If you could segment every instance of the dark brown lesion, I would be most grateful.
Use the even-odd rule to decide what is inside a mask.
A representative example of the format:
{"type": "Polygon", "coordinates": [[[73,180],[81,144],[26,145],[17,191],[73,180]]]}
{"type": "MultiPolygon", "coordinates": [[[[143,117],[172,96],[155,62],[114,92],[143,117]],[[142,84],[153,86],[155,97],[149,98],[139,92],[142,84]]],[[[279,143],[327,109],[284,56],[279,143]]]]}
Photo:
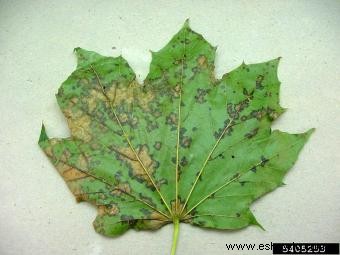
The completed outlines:
{"type": "Polygon", "coordinates": [[[160,150],[162,146],[162,142],[158,141],[155,142],[153,147],[157,150],[160,150]]]}
{"type": "Polygon", "coordinates": [[[157,122],[155,121],[147,121],[147,131],[150,132],[154,130],[159,128],[159,126],[157,122]]]}
{"type": "Polygon", "coordinates": [[[199,88],[198,90],[197,88],[197,94],[195,96],[195,101],[200,104],[202,104],[206,102],[205,96],[208,94],[209,90],[210,89],[203,89],[199,88]]]}
{"type": "Polygon", "coordinates": [[[172,89],[171,90],[174,97],[177,98],[180,96],[181,90],[181,86],[178,82],[178,84],[176,84],[176,86],[172,89]]]}
{"type": "Polygon", "coordinates": [[[131,117],[130,117],[129,121],[129,125],[133,128],[137,128],[138,124],[138,118],[133,116],[131,117]]]}
{"type": "Polygon", "coordinates": [[[249,103],[250,101],[248,97],[244,100],[243,100],[236,104],[228,103],[227,106],[227,112],[230,117],[235,120],[239,119],[240,115],[241,112],[249,106],[249,103]]]}
{"type": "Polygon", "coordinates": [[[266,111],[263,107],[257,110],[253,110],[250,114],[250,117],[253,118],[257,118],[255,119],[260,120],[266,115],[266,111]]]}
{"type": "Polygon", "coordinates": [[[253,129],[244,135],[246,138],[250,139],[255,136],[258,132],[259,128],[255,128],[253,129]]]}
{"type": "Polygon", "coordinates": [[[120,216],[121,221],[122,221],[127,224],[131,226],[132,227],[137,223],[137,219],[136,219],[131,215],[126,215],[124,214],[120,216]]]}
{"type": "Polygon", "coordinates": [[[250,101],[254,99],[253,98],[255,90],[247,91],[247,90],[245,87],[243,90],[243,94],[246,98],[249,102],[250,101]]]}
{"type": "Polygon", "coordinates": [[[256,82],[256,89],[262,90],[264,87],[263,85],[264,75],[259,75],[258,77],[257,75],[256,82]]]}
{"type": "Polygon", "coordinates": [[[180,139],[180,143],[181,147],[185,148],[189,148],[190,147],[192,142],[192,138],[188,136],[182,136],[180,139]]]}
{"type": "Polygon", "coordinates": [[[188,163],[188,161],[186,157],[184,155],[180,160],[180,166],[183,167],[187,165],[188,163]]]}
{"type": "Polygon", "coordinates": [[[179,142],[181,147],[184,148],[188,148],[190,147],[192,142],[192,138],[190,136],[186,135],[185,134],[187,130],[186,129],[182,127],[181,129],[180,127],[179,136],[179,142]]]}
{"type": "Polygon", "coordinates": [[[260,120],[266,116],[271,120],[276,120],[274,119],[278,118],[279,114],[276,110],[269,107],[265,108],[266,107],[261,107],[260,109],[254,110],[250,112],[251,113],[247,115],[243,115],[241,118],[241,121],[245,121],[247,120],[257,118],[255,119],[260,120]]]}
{"type": "Polygon", "coordinates": [[[107,215],[111,216],[115,216],[119,214],[120,211],[118,205],[117,205],[113,203],[112,204],[106,205],[102,205],[98,206],[98,215],[101,216],[107,215]]]}
{"type": "Polygon", "coordinates": [[[154,117],[159,118],[162,114],[160,110],[159,111],[160,105],[158,104],[156,104],[156,107],[152,107],[151,109],[151,113],[154,117]]]}
{"type": "Polygon", "coordinates": [[[226,119],[224,122],[224,126],[218,129],[218,130],[214,132],[214,136],[217,141],[219,138],[223,138],[227,135],[230,136],[232,134],[233,130],[233,126],[237,124],[236,123],[234,120],[230,119],[226,119]]]}
{"type": "Polygon", "coordinates": [[[177,114],[172,112],[172,113],[169,114],[166,118],[166,124],[177,128],[177,123],[178,121],[177,114]]]}
{"type": "Polygon", "coordinates": [[[278,118],[279,117],[279,113],[277,112],[273,109],[269,107],[267,107],[266,110],[266,112],[270,120],[274,120],[278,118]]]}
{"type": "Polygon", "coordinates": [[[150,197],[146,196],[141,193],[139,193],[139,198],[144,201],[145,201],[150,205],[156,208],[157,207],[155,203],[154,203],[150,197]]]}
{"type": "Polygon", "coordinates": [[[263,167],[269,162],[269,159],[268,159],[262,155],[261,158],[260,166],[263,167]]]}
{"type": "Polygon", "coordinates": [[[116,185],[114,189],[111,193],[112,195],[121,196],[123,194],[130,194],[131,192],[131,185],[130,187],[129,183],[125,182],[124,183],[120,183],[117,185],[116,185]]]}
{"type": "Polygon", "coordinates": [[[122,124],[124,125],[125,124],[129,121],[129,117],[128,114],[127,114],[123,112],[118,114],[118,118],[121,123],[122,124]]]}

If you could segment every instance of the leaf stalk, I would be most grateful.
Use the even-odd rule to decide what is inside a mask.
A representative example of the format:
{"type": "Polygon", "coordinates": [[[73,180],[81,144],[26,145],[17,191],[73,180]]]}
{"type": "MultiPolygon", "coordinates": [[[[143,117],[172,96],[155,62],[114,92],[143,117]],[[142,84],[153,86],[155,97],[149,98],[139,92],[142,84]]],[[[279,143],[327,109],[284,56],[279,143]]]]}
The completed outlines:
{"type": "Polygon", "coordinates": [[[175,255],[176,253],[177,244],[179,232],[179,218],[175,217],[173,220],[174,229],[173,236],[173,240],[171,250],[171,255],[175,255]]]}

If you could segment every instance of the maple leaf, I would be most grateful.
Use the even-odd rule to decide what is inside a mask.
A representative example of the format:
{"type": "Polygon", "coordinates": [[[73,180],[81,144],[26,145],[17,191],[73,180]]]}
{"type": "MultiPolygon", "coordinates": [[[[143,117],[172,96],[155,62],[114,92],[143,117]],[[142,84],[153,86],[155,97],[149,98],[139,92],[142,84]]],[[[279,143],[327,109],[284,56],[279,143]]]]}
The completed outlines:
{"type": "Polygon", "coordinates": [[[139,230],[153,230],[174,222],[174,239],[171,253],[175,254],[180,221],[202,227],[221,229],[237,229],[252,225],[259,225],[249,207],[254,200],[281,185],[283,177],[292,166],[313,129],[301,134],[291,134],[271,129],[271,123],[285,111],[279,104],[279,81],[277,75],[279,58],[263,63],[247,65],[243,64],[218,80],[214,75],[214,62],[216,47],[212,47],[201,35],[191,30],[187,21],[182,28],[163,49],[152,53],[150,71],[143,85],[138,84],[135,74],[123,57],[107,57],[79,48],[75,49],[78,62],[76,69],[61,86],[56,96],[59,105],[67,120],[71,133],[69,138],[48,138],[43,125],[38,143],[59,172],[78,201],[87,201],[98,207],[98,214],[93,224],[96,231],[107,236],[117,236],[132,228],[139,230]]]}

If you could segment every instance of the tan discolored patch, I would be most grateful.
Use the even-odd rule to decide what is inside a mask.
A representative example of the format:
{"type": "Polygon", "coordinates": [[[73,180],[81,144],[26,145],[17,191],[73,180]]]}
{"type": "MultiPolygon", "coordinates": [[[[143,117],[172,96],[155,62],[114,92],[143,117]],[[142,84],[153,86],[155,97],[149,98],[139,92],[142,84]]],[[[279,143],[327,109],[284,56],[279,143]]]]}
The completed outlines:
{"type": "Polygon", "coordinates": [[[121,194],[125,193],[130,194],[131,192],[131,188],[129,184],[127,183],[119,183],[111,193],[114,195],[120,196],[121,194]]]}
{"type": "Polygon", "coordinates": [[[89,81],[87,79],[83,78],[82,79],[81,78],[79,82],[83,85],[85,85],[89,84],[89,81]]]}
{"type": "Polygon", "coordinates": [[[78,158],[77,166],[78,164],[79,168],[84,169],[88,169],[88,158],[85,158],[87,157],[83,154],[80,154],[78,158]]]}
{"type": "Polygon", "coordinates": [[[76,198],[76,202],[78,202],[78,203],[83,201],[87,201],[88,199],[88,194],[84,193],[80,193],[82,194],[74,194],[76,198]]]}
{"type": "Polygon", "coordinates": [[[102,146],[97,143],[91,143],[90,145],[92,149],[97,150],[101,148],[101,147],[102,146]]]}
{"type": "Polygon", "coordinates": [[[64,171],[62,175],[64,179],[66,182],[73,181],[88,177],[88,175],[76,169],[71,167],[65,171],[64,171]]]}
{"type": "Polygon", "coordinates": [[[78,103],[79,99],[76,97],[74,97],[70,99],[70,102],[74,105],[78,103]]]}
{"type": "Polygon", "coordinates": [[[200,55],[202,56],[198,57],[197,61],[199,66],[202,67],[206,67],[207,65],[207,59],[204,55],[200,55]]]}
{"type": "Polygon", "coordinates": [[[60,158],[58,159],[64,162],[67,162],[71,155],[70,151],[65,149],[62,154],[60,158]]]}
{"type": "Polygon", "coordinates": [[[153,211],[150,215],[151,218],[157,220],[162,220],[164,221],[169,219],[167,218],[163,215],[155,211],[153,211]]]}
{"type": "Polygon", "coordinates": [[[73,102],[68,108],[64,109],[63,108],[63,112],[66,118],[69,119],[75,119],[81,117],[83,114],[83,112],[79,110],[73,108],[73,102]]]}
{"type": "Polygon", "coordinates": [[[126,123],[129,119],[127,114],[125,113],[120,113],[118,117],[120,122],[122,123],[126,123]]]}
{"type": "Polygon", "coordinates": [[[149,109],[149,103],[154,99],[154,95],[155,94],[150,91],[144,92],[143,93],[142,88],[138,83],[138,82],[134,80],[127,86],[123,84],[113,84],[108,90],[106,94],[107,96],[113,104],[115,106],[121,105],[123,102],[129,105],[136,101],[143,110],[148,111],[149,109]]]}
{"type": "Polygon", "coordinates": [[[120,105],[124,102],[128,104],[131,104],[134,100],[134,88],[136,88],[136,86],[139,86],[137,82],[135,81],[134,81],[127,86],[124,84],[117,84],[115,83],[111,86],[110,87],[106,93],[107,96],[110,100],[114,106],[120,105]]]}
{"type": "Polygon", "coordinates": [[[184,204],[185,203],[182,203],[179,199],[177,202],[177,207],[176,205],[176,201],[174,200],[172,201],[171,202],[171,209],[175,214],[179,216],[180,219],[180,220],[184,219],[183,214],[184,216],[187,210],[187,208],[183,208],[184,204]],[[183,213],[180,216],[179,213],[180,212],[181,212],[183,213]],[[181,211],[183,210],[184,211],[183,212],[181,211]]]}
{"type": "Polygon", "coordinates": [[[181,91],[181,87],[180,84],[178,84],[174,87],[173,92],[173,93],[175,97],[179,97],[181,92],[179,91],[181,91]]]}
{"type": "Polygon", "coordinates": [[[55,137],[54,139],[50,139],[49,142],[50,145],[44,148],[44,150],[45,154],[49,157],[54,157],[53,148],[52,150],[53,146],[53,143],[57,142],[56,141],[55,137]]]}
{"type": "Polygon", "coordinates": [[[170,113],[166,118],[166,124],[174,126],[178,125],[177,124],[177,114],[175,113],[170,113]]]}
{"type": "Polygon", "coordinates": [[[80,117],[71,119],[69,118],[67,119],[69,128],[70,128],[72,135],[77,138],[86,142],[88,142],[91,140],[90,129],[91,118],[87,115],[81,115],[80,117]]]}
{"type": "Polygon", "coordinates": [[[146,111],[149,111],[149,104],[154,98],[154,94],[151,92],[149,91],[147,92],[140,95],[142,96],[138,97],[138,101],[141,108],[146,111]]]}
{"type": "Polygon", "coordinates": [[[148,220],[143,220],[143,228],[148,229],[155,230],[161,228],[162,226],[167,224],[170,223],[169,219],[167,218],[163,215],[157,212],[153,211],[150,215],[148,220]]]}
{"type": "Polygon", "coordinates": [[[119,209],[117,205],[113,204],[109,205],[111,206],[104,206],[102,205],[98,206],[98,214],[101,216],[108,215],[113,216],[118,214],[119,213],[119,209]]]}
{"type": "Polygon", "coordinates": [[[151,156],[149,155],[147,146],[146,145],[142,145],[136,152],[139,158],[145,167],[146,171],[145,170],[142,165],[139,161],[131,148],[123,148],[118,150],[120,159],[128,163],[130,167],[131,171],[131,175],[137,178],[138,179],[145,181],[146,181],[151,187],[152,183],[146,173],[147,170],[151,176],[154,171],[154,167],[156,163],[156,162],[152,160],[151,156]]]}
{"type": "Polygon", "coordinates": [[[79,182],[75,182],[78,180],[85,178],[92,178],[90,177],[84,173],[60,161],[59,161],[55,166],[61,176],[62,176],[71,192],[75,195],[77,202],[79,202],[87,200],[88,196],[88,195],[84,193],[79,182]]]}
{"type": "Polygon", "coordinates": [[[138,123],[138,119],[136,117],[132,117],[130,120],[130,124],[132,127],[136,127],[138,123]]]}
{"type": "Polygon", "coordinates": [[[95,90],[91,90],[90,95],[87,99],[88,100],[83,100],[87,102],[88,108],[90,113],[92,113],[95,109],[97,106],[99,102],[103,102],[107,101],[106,98],[101,91],[95,90]]]}

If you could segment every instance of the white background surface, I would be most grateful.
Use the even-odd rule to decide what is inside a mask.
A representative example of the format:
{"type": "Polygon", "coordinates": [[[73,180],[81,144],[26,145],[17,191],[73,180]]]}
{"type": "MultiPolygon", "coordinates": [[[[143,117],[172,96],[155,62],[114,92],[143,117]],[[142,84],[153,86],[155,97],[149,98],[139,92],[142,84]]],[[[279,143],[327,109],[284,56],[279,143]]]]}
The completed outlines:
{"type": "Polygon", "coordinates": [[[281,104],[289,110],[275,123],[274,127],[288,132],[302,132],[314,126],[316,130],[302,152],[300,158],[285,180],[287,185],[264,197],[252,205],[252,210],[267,231],[254,227],[232,232],[206,230],[182,224],[177,254],[271,254],[271,252],[228,252],[224,244],[233,243],[308,242],[340,242],[340,176],[339,172],[340,156],[339,108],[340,90],[340,1],[121,1],[0,1],[0,156],[0,255],[17,254],[95,254],[169,254],[172,236],[172,224],[156,232],[137,232],[132,230],[116,240],[97,235],[91,226],[97,210],[86,203],[77,204],[61,178],[38,147],[37,143],[42,119],[46,124],[50,137],[64,137],[69,135],[64,118],[59,110],[54,96],[59,86],[76,66],[72,51],[74,47],[79,46],[107,55],[123,55],[135,70],[140,81],[147,75],[150,58],[149,49],[158,50],[179,30],[186,18],[190,18],[191,27],[198,32],[214,45],[218,45],[216,68],[217,77],[239,65],[244,59],[246,63],[260,62],[282,56],[279,72],[281,83],[281,104]]]}

